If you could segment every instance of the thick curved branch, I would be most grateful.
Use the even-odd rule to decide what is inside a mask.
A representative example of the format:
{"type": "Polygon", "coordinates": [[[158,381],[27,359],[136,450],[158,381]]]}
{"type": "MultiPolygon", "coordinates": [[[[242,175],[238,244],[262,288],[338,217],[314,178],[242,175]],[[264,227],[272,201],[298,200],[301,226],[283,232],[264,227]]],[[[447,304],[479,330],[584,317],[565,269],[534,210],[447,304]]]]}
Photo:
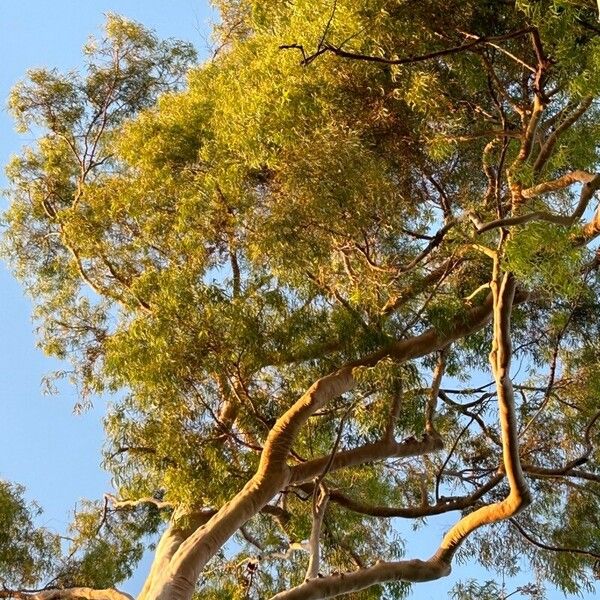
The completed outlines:
{"type": "Polygon", "coordinates": [[[271,600],[319,600],[361,590],[385,581],[397,581],[424,582],[438,579],[450,573],[450,568],[446,565],[432,561],[416,560],[392,562],[380,561],[373,566],[353,572],[335,575],[311,580],[290,590],[279,593],[272,597],[271,600]]]}
{"type": "MultiPolygon", "coordinates": [[[[348,364],[316,381],[277,421],[267,437],[256,473],[233,499],[227,503],[205,524],[192,533],[179,547],[153,587],[152,597],[169,598],[173,600],[190,598],[198,578],[206,563],[241,526],[253,516],[290,482],[292,471],[287,464],[287,459],[298,432],[314,412],[320,409],[329,401],[354,388],[356,384],[353,374],[355,367],[374,366],[382,359],[388,357],[399,363],[435,352],[452,342],[478,330],[489,322],[493,311],[494,299],[488,296],[482,304],[467,311],[455,320],[454,324],[442,332],[434,328],[412,338],[399,340],[363,358],[348,364]]],[[[521,294],[520,301],[528,297],[521,294]]]]}
{"type": "Polygon", "coordinates": [[[501,284],[497,279],[491,283],[494,296],[494,337],[490,361],[496,384],[499,412],[502,435],[503,463],[510,489],[509,495],[500,502],[483,507],[464,517],[446,534],[436,555],[444,561],[449,563],[457,549],[471,532],[485,524],[489,524],[512,517],[530,504],[531,496],[520,464],[518,434],[512,385],[510,378],[510,367],[512,348],[510,337],[510,319],[515,291],[515,280],[511,274],[505,274],[501,284]]]}
{"type": "Polygon", "coordinates": [[[494,339],[490,360],[496,384],[502,435],[504,470],[510,486],[510,493],[503,501],[480,508],[462,518],[446,535],[436,553],[427,561],[416,560],[393,562],[379,562],[375,566],[352,573],[321,578],[309,581],[292,589],[275,595],[271,600],[318,600],[360,590],[383,581],[401,580],[411,582],[434,580],[449,574],[451,561],[457,549],[472,532],[479,527],[512,517],[526,507],[531,501],[529,490],[520,465],[515,409],[509,371],[512,351],[510,336],[510,319],[515,292],[515,281],[511,274],[506,274],[501,283],[497,279],[492,282],[494,313],[494,339]]]}
{"type": "Polygon", "coordinates": [[[144,598],[151,597],[151,592],[153,588],[167,569],[173,557],[182,544],[196,529],[204,524],[214,515],[216,511],[210,509],[207,509],[189,514],[180,515],[175,512],[172,517],[169,525],[162,535],[156,548],[153,561],[148,575],[145,580],[137,600],[143,600],[144,598]]]}
{"type": "MultiPolygon", "coordinates": [[[[207,508],[193,512],[177,511],[172,516],[170,524],[162,535],[156,549],[154,558],[149,574],[146,579],[137,600],[142,600],[150,596],[150,592],[169,565],[171,560],[183,542],[195,531],[215,515],[218,511],[212,508],[207,508]]],[[[275,519],[281,527],[285,526],[291,517],[290,513],[282,508],[271,504],[266,504],[259,512],[269,515],[275,519]]]]}

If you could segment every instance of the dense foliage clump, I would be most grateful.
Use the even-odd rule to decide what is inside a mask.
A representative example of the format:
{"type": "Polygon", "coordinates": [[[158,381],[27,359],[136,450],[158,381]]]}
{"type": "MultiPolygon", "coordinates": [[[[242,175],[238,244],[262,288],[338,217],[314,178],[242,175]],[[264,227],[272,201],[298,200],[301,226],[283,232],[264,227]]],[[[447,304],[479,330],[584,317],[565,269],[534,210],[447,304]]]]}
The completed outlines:
{"type": "MultiPolygon", "coordinates": [[[[115,494],[77,514],[70,548],[34,526],[17,489],[6,484],[8,520],[23,519],[36,541],[27,549],[6,541],[6,553],[25,552],[5,568],[0,537],[0,582],[15,593],[36,583],[72,598],[77,588],[109,588],[130,575],[152,533],[163,532],[142,598],[323,598],[346,593],[353,599],[402,598],[411,583],[446,575],[454,554],[508,574],[528,565],[533,579],[520,593],[535,597],[547,581],[572,594],[591,587],[600,561],[600,378],[598,249],[600,41],[596,2],[555,0],[504,2],[339,0],[332,2],[222,1],[214,57],[200,65],[186,43],[160,42],[141,25],[109,15],[104,38],[86,45],[87,68],[81,75],[36,69],[14,89],[9,104],[21,129],[31,128],[40,137],[9,164],[11,206],[5,216],[4,253],[36,302],[41,345],[48,353],[71,361],[84,405],[95,392],[126,390],[107,412],[105,465],[114,478],[115,494]],[[422,519],[453,511],[463,515],[428,561],[412,561],[410,537],[401,539],[391,517],[422,519]]],[[[457,597],[490,597],[501,589],[493,582],[457,586],[457,597]]]]}

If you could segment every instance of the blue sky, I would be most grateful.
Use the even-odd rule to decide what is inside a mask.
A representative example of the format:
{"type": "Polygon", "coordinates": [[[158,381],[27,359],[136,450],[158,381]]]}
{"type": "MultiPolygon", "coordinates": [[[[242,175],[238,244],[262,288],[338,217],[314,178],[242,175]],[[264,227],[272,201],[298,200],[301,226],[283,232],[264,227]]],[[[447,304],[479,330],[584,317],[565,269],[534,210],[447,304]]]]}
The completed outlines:
{"type": "MultiPolygon", "coordinates": [[[[75,505],[82,498],[97,498],[110,489],[110,477],[101,470],[99,464],[103,435],[101,421],[106,400],[97,398],[93,409],[82,415],[72,415],[77,392],[67,384],[61,386],[59,395],[50,397],[42,395],[41,380],[46,373],[62,367],[36,350],[30,303],[4,266],[0,264],[0,363],[3,367],[0,372],[0,476],[26,485],[29,498],[37,500],[44,509],[42,523],[59,531],[64,530],[75,505]]],[[[175,37],[192,42],[202,55],[206,51],[211,15],[206,0],[35,0],[0,0],[0,92],[3,107],[9,90],[24,74],[27,69],[42,66],[72,69],[79,67],[82,46],[90,34],[98,33],[105,12],[115,12],[137,20],[154,29],[162,37],[175,37]]],[[[442,535],[456,517],[451,515],[443,519],[433,520],[417,535],[417,543],[408,547],[410,557],[425,557],[434,550],[442,535]]],[[[4,108],[0,112],[0,162],[3,166],[28,140],[15,135],[10,117],[4,108]]],[[[458,567],[454,576],[440,582],[417,586],[414,596],[423,600],[443,598],[457,577],[486,577],[481,571],[466,567],[458,567]]],[[[137,592],[147,567],[142,565],[137,576],[122,587],[130,592],[137,592]]],[[[0,188],[5,188],[7,184],[3,171],[0,175],[0,188]]],[[[548,598],[562,598],[562,594],[555,593],[548,598]]],[[[2,198],[1,208],[7,204],[2,198]]]]}

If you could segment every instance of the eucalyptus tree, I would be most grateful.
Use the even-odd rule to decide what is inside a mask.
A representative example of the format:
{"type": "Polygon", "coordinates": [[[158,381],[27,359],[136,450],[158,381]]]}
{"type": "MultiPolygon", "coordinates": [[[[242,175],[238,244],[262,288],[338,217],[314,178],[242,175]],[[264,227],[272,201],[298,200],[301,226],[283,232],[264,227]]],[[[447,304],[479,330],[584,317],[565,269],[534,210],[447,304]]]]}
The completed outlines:
{"type": "MultiPolygon", "coordinates": [[[[213,58],[193,66],[193,52],[185,44],[159,41],[140,25],[110,15],[104,39],[86,46],[87,68],[80,74],[35,70],[11,94],[10,107],[21,127],[40,136],[9,165],[11,206],[5,216],[4,252],[34,300],[41,345],[49,353],[69,360],[84,403],[91,393],[123,391],[107,413],[105,462],[116,490],[78,512],[67,542],[36,526],[18,488],[3,483],[6,526],[22,523],[31,545],[0,537],[1,598],[127,598],[113,586],[131,573],[150,535],[161,536],[140,598],[361,598],[400,598],[413,583],[445,577],[456,557],[507,573],[526,565],[533,581],[520,592],[534,596],[546,580],[571,594],[590,587],[600,571],[600,382],[598,238],[600,41],[594,0],[467,1],[339,0],[333,2],[220,0],[213,58]],[[456,513],[456,520],[429,558],[418,558],[392,519],[411,519],[424,528],[442,513],[456,513]]],[[[499,587],[465,584],[455,593],[477,595],[499,587]]]]}

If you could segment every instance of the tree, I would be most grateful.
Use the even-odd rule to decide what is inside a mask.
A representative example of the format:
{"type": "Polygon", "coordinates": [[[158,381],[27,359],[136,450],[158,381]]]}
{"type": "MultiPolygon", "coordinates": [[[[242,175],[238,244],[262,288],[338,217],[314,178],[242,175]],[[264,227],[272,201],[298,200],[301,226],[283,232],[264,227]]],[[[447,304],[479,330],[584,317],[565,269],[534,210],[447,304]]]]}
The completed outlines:
{"type": "MultiPolygon", "coordinates": [[[[9,104],[22,128],[34,126],[41,137],[9,165],[12,205],[6,215],[5,253],[36,302],[41,344],[48,353],[70,360],[84,400],[93,392],[124,390],[128,393],[106,415],[106,463],[117,490],[77,515],[68,547],[34,526],[16,488],[5,485],[11,519],[22,519],[36,541],[9,570],[1,560],[12,539],[0,541],[2,598],[126,598],[113,587],[131,572],[150,533],[161,533],[141,599],[202,598],[399,598],[410,584],[446,576],[455,557],[514,572],[525,560],[539,582],[550,581],[569,594],[587,588],[598,574],[600,555],[599,256],[600,212],[593,201],[598,188],[600,40],[595,1],[525,0],[496,2],[343,0],[293,3],[221,0],[213,60],[191,67],[192,49],[178,42],[160,42],[140,25],[110,15],[104,39],[85,48],[89,63],[84,76],[35,70],[14,90],[9,104]],[[429,560],[415,560],[389,519],[419,519],[454,511],[461,513],[429,560]],[[46,582],[39,591],[28,591],[32,580],[46,582]]],[[[458,595],[499,589],[489,582],[456,589],[458,595]]],[[[532,584],[519,590],[531,596],[539,592],[532,584]]]]}

